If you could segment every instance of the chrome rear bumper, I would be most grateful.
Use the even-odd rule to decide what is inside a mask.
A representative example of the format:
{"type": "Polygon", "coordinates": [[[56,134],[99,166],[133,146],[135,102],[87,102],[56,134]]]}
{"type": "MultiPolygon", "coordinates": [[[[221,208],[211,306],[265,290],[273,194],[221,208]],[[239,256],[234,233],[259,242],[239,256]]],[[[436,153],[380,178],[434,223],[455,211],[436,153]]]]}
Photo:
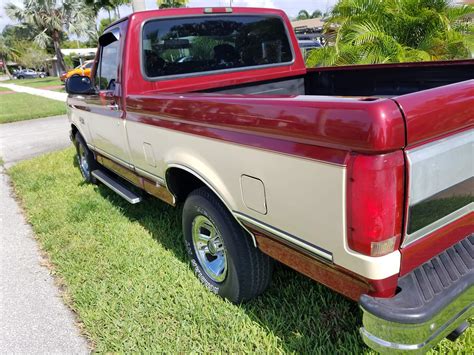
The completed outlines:
{"type": "Polygon", "coordinates": [[[425,352],[441,340],[446,337],[463,324],[466,320],[474,315],[474,235],[471,235],[401,278],[399,282],[400,292],[392,298],[388,299],[376,298],[365,295],[360,298],[360,304],[363,311],[363,326],[360,331],[365,343],[372,348],[382,353],[407,352],[425,352]]]}

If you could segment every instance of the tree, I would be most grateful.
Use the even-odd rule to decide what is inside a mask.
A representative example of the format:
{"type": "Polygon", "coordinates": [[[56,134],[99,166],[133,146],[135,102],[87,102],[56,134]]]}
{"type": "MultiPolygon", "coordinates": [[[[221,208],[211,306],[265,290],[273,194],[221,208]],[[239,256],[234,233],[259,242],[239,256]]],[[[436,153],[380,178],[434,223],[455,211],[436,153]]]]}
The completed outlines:
{"type": "Polygon", "coordinates": [[[157,4],[160,9],[167,8],[176,8],[185,7],[189,1],[190,0],[156,0],[157,4]]]}
{"type": "Polygon", "coordinates": [[[323,14],[322,13],[320,10],[316,10],[311,13],[311,15],[306,9],[305,11],[304,9],[299,11],[296,19],[298,20],[302,20],[314,18],[318,18],[322,17],[323,14]]]}
{"type": "Polygon", "coordinates": [[[466,28],[460,20],[474,13],[474,7],[469,5],[453,6],[449,0],[392,0],[388,1],[376,0],[340,0],[334,7],[325,24],[325,34],[333,34],[334,39],[332,44],[321,49],[311,51],[307,60],[307,66],[330,65],[363,64],[434,60],[444,60],[471,57],[466,41],[466,28]]]}
{"type": "Polygon", "coordinates": [[[114,18],[121,18],[119,8],[122,5],[129,5],[133,0],[84,0],[85,4],[90,7],[96,16],[98,15],[99,11],[103,9],[108,12],[108,18],[111,19],[111,11],[114,11],[114,18]]]}
{"type": "Polygon", "coordinates": [[[297,18],[295,19],[299,20],[303,20],[311,18],[310,17],[309,12],[306,10],[300,10],[298,13],[297,18]]]}
{"type": "Polygon", "coordinates": [[[43,49],[35,45],[31,46],[31,45],[24,49],[24,50],[17,60],[21,65],[27,68],[31,68],[38,69],[45,67],[48,59],[50,58],[50,55],[43,49]]]}
{"type": "Polygon", "coordinates": [[[116,18],[105,18],[100,20],[98,33],[99,33],[100,36],[108,26],[116,20],[116,18]]]}
{"type": "Polygon", "coordinates": [[[12,76],[7,66],[7,61],[10,60],[15,60],[17,59],[19,54],[17,50],[11,45],[8,42],[3,35],[0,35],[0,59],[4,64],[5,71],[9,78],[12,79],[12,76]]]}
{"type": "Polygon", "coordinates": [[[8,3],[5,7],[5,11],[9,17],[23,24],[31,26],[34,31],[34,42],[42,48],[44,48],[52,42],[58,62],[59,69],[65,71],[65,65],[63,56],[61,52],[61,41],[65,33],[70,33],[79,36],[89,35],[95,33],[95,26],[91,26],[94,21],[94,16],[90,7],[85,6],[83,2],[79,0],[65,0],[61,2],[54,0],[40,0],[36,1],[28,0],[23,0],[23,6],[18,6],[13,3],[8,3]]]}

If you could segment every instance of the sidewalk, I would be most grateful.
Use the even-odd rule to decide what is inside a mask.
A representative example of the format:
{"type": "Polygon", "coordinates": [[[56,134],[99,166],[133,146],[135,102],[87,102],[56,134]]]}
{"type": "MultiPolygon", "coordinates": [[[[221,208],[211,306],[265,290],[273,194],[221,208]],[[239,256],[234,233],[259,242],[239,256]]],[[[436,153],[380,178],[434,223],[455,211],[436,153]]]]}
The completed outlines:
{"type": "Polygon", "coordinates": [[[89,352],[86,340],[79,334],[72,312],[64,305],[54,281],[47,268],[41,265],[42,259],[32,232],[16,202],[10,186],[9,178],[0,166],[0,195],[1,199],[0,218],[0,329],[0,353],[4,354],[11,353],[66,353],[85,354],[89,352]]]}
{"type": "Polygon", "coordinates": [[[20,92],[40,96],[51,99],[59,101],[65,102],[67,98],[67,93],[64,93],[47,90],[29,87],[13,84],[1,83],[0,81],[0,87],[4,87],[16,92],[20,92]]]}
{"type": "MultiPolygon", "coordinates": [[[[86,354],[90,352],[86,339],[79,334],[74,314],[64,304],[59,291],[42,257],[30,225],[26,221],[15,199],[8,176],[5,172],[4,167],[0,166],[0,354],[14,353],[23,354],[63,354],[86,354]]],[[[16,162],[45,152],[63,148],[69,145],[68,133],[69,125],[65,116],[58,116],[41,119],[37,119],[0,125],[0,153],[7,167],[16,162]]]]}

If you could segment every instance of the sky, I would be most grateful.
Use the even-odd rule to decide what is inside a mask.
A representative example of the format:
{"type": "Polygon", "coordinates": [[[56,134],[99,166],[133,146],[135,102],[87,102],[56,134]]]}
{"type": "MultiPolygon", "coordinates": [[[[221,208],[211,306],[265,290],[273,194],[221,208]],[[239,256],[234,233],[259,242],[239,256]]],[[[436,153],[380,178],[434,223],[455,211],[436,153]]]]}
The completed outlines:
{"type": "MultiPolygon", "coordinates": [[[[325,13],[336,1],[336,0],[262,0],[232,0],[232,6],[244,6],[259,7],[278,8],[282,9],[291,17],[295,17],[301,9],[305,9],[310,13],[315,10],[318,9],[325,13]]],[[[230,0],[190,0],[188,6],[193,7],[229,6],[230,0]]],[[[15,23],[5,14],[4,5],[8,2],[12,2],[17,5],[21,5],[23,1],[19,0],[0,0],[0,33],[6,25],[15,23]]],[[[124,16],[132,12],[131,7],[125,6],[120,7],[120,16],[124,16]]],[[[156,9],[157,7],[155,0],[146,0],[147,9],[156,9]]],[[[107,17],[106,12],[102,11],[99,15],[100,19],[107,17]]]]}

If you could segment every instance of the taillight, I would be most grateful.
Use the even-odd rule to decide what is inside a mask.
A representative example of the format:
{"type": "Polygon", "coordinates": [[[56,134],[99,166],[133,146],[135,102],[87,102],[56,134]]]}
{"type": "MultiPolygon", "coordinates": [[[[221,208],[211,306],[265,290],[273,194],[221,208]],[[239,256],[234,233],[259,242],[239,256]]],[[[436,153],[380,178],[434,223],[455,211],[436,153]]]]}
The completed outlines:
{"type": "Polygon", "coordinates": [[[352,155],[348,167],[348,187],[347,196],[348,218],[348,244],[351,249],[369,256],[381,256],[398,249],[401,237],[404,194],[404,159],[402,150],[392,153],[377,155],[352,155]]]}

